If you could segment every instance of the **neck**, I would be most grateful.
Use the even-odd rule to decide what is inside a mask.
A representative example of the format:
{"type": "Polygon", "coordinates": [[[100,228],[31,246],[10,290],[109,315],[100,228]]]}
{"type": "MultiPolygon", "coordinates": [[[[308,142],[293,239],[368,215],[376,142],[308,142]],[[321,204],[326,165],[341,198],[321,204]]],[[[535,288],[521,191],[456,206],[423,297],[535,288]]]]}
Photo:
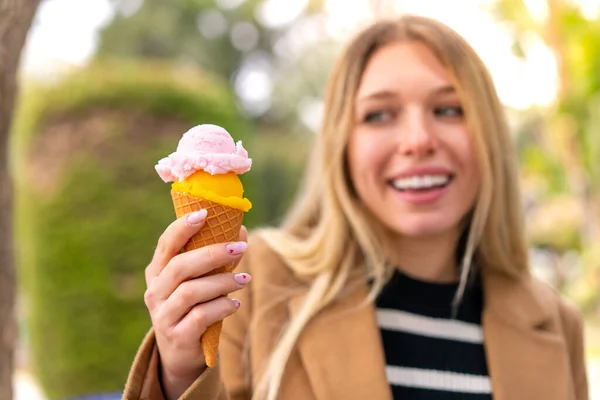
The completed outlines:
{"type": "Polygon", "coordinates": [[[457,232],[447,232],[439,235],[415,238],[406,237],[402,237],[397,240],[396,256],[392,260],[400,271],[412,277],[426,281],[442,283],[457,282],[459,273],[456,258],[456,252],[458,237],[457,232]]]}

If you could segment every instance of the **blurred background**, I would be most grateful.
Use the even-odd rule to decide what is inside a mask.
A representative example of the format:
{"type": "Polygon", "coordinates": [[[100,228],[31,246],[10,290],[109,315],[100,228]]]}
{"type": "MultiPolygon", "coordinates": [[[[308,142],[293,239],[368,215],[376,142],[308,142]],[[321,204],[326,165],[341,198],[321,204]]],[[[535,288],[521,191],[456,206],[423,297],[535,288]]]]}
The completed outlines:
{"type": "Polygon", "coordinates": [[[18,276],[19,335],[15,376],[15,399],[56,400],[120,391],[140,341],[150,324],[143,302],[144,272],[157,238],[174,216],[168,189],[152,169],[157,160],[172,151],[181,134],[194,124],[209,122],[222,125],[243,142],[254,160],[252,172],[243,176],[247,195],[255,206],[244,219],[248,227],[277,223],[295,193],[306,155],[321,116],[323,87],[334,57],[348,37],[377,16],[410,13],[434,17],[453,27],[471,43],[490,69],[511,122],[518,154],[534,272],[576,303],[586,318],[586,346],[592,399],[600,399],[600,0],[169,0],[47,0],[40,3],[23,53],[20,72],[21,90],[10,142],[11,168],[14,176],[16,265],[18,276]]]}

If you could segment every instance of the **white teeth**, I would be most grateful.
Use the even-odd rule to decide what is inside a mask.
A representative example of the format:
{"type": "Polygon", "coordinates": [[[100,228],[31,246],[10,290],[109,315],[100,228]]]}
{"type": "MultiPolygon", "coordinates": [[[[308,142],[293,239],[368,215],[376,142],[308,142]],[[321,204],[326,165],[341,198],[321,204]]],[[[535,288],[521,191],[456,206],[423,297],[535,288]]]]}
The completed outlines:
{"type": "Polygon", "coordinates": [[[427,189],[435,187],[442,186],[448,183],[450,179],[450,175],[425,175],[421,176],[413,176],[399,179],[392,181],[392,186],[396,189],[400,190],[415,189],[427,189]]]}

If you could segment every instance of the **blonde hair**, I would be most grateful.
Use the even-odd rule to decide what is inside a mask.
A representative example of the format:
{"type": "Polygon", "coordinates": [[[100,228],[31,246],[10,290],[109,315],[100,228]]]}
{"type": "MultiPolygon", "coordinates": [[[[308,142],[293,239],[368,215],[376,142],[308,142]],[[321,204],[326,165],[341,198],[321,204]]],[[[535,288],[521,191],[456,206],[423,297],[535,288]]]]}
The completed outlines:
{"type": "Polygon", "coordinates": [[[481,184],[477,199],[465,225],[463,235],[465,246],[461,261],[461,274],[457,300],[463,294],[473,259],[477,258],[477,265],[515,278],[528,273],[527,246],[524,238],[515,157],[507,124],[491,78],[482,61],[462,37],[442,23],[423,17],[405,16],[391,21],[379,21],[362,31],[351,41],[335,64],[325,94],[324,120],[314,146],[301,194],[280,228],[261,231],[262,237],[296,275],[311,278],[312,283],[305,302],[298,313],[285,327],[274,349],[253,398],[272,400],[276,398],[288,358],[307,323],[330,303],[339,298],[356,278],[365,275],[373,282],[368,301],[373,301],[394,270],[384,257],[393,250],[389,233],[371,217],[354,193],[346,163],[346,146],[353,127],[354,102],[363,72],[371,56],[379,49],[391,43],[402,41],[418,42],[427,46],[449,70],[462,103],[473,140],[481,176],[481,184]]]}

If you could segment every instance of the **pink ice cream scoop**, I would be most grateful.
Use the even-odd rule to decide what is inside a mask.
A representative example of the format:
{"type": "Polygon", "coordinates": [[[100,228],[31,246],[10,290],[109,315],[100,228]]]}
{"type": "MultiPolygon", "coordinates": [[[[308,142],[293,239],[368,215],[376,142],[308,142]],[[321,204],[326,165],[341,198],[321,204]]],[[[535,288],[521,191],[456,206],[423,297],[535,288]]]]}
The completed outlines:
{"type": "Polygon", "coordinates": [[[230,134],[222,127],[210,124],[203,124],[192,128],[183,135],[175,152],[159,161],[155,168],[161,178],[166,182],[182,181],[187,177],[198,171],[203,170],[213,175],[218,174],[225,174],[230,172],[241,174],[250,170],[252,161],[239,140],[236,144],[230,134]]]}

